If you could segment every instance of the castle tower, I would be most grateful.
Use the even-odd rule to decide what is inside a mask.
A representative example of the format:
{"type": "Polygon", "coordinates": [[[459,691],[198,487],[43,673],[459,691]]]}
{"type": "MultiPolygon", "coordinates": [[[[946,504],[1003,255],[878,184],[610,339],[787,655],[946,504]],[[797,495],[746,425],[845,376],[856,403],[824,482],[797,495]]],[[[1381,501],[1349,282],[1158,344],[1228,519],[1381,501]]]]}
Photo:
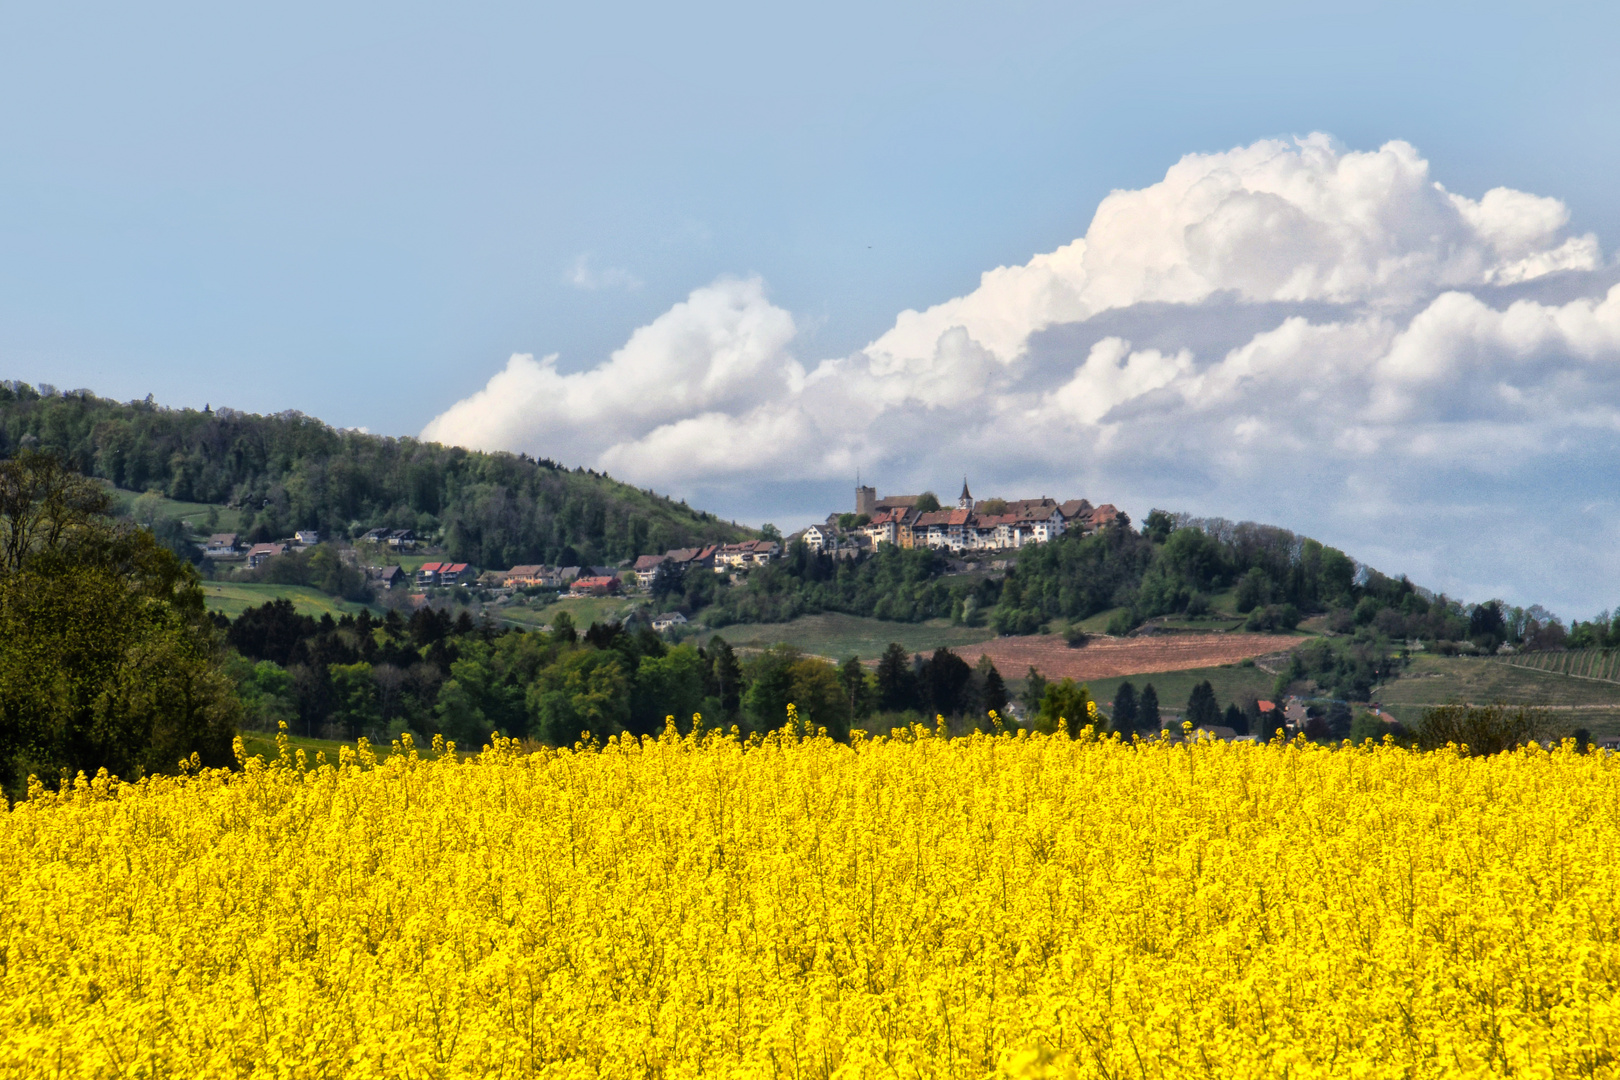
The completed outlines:
{"type": "Polygon", "coordinates": [[[870,515],[874,513],[877,500],[875,487],[857,485],[856,492],[855,512],[857,515],[864,514],[870,515]]]}
{"type": "Polygon", "coordinates": [[[971,511],[975,504],[968,487],[967,479],[964,475],[964,481],[962,491],[957,504],[958,509],[967,510],[971,511]]]}

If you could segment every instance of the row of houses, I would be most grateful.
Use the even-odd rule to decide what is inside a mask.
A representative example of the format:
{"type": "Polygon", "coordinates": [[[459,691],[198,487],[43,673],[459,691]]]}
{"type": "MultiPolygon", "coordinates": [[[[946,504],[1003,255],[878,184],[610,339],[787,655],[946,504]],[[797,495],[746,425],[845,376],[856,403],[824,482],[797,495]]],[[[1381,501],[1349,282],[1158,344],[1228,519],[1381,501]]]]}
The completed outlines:
{"type": "MultiPolygon", "coordinates": [[[[1120,520],[1123,516],[1112,503],[1094,507],[1085,499],[1060,502],[1047,497],[1009,501],[996,500],[993,513],[983,512],[965,484],[955,508],[919,512],[915,505],[921,496],[892,496],[879,500],[873,487],[857,487],[857,514],[869,519],[853,531],[873,544],[888,543],[903,548],[927,547],[955,552],[1015,550],[1025,545],[1047,543],[1068,532],[1092,533],[1120,520]]],[[[817,552],[840,548],[839,514],[829,515],[825,526],[809,526],[802,534],[805,543],[817,552]]]]}
{"type": "Polygon", "coordinates": [[[755,540],[723,545],[712,545],[696,548],[673,549],[662,555],[647,555],[639,557],[632,567],[641,588],[650,588],[660,568],[666,565],[681,570],[696,568],[712,570],[717,573],[725,573],[767,563],[781,555],[781,544],[768,540],[755,540]]]}
{"type": "Polygon", "coordinates": [[[300,530],[291,538],[273,542],[249,545],[245,544],[237,533],[220,533],[211,535],[204,545],[204,555],[215,562],[245,560],[249,569],[256,569],[269,559],[294,550],[300,550],[317,545],[321,541],[317,530],[300,530]]]}

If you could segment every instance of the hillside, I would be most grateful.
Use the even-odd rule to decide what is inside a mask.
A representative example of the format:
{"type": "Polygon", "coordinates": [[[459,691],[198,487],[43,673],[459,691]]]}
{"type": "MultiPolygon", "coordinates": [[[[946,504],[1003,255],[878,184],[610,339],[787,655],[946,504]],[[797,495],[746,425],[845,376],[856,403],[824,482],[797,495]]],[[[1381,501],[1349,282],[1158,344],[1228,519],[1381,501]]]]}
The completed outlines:
{"type": "Polygon", "coordinates": [[[130,491],[158,491],[172,501],[228,507],[239,530],[253,541],[276,539],[299,529],[317,529],[327,536],[351,536],[371,527],[407,528],[440,541],[450,557],[487,568],[524,563],[601,564],[704,541],[734,541],[754,535],[750,530],[594,472],[512,454],[475,452],[407,438],[390,438],[335,428],[294,411],[264,416],[229,410],[170,409],[147,400],[119,404],[85,391],[42,394],[24,383],[0,383],[0,459],[27,445],[60,452],[83,472],[130,491]]]}

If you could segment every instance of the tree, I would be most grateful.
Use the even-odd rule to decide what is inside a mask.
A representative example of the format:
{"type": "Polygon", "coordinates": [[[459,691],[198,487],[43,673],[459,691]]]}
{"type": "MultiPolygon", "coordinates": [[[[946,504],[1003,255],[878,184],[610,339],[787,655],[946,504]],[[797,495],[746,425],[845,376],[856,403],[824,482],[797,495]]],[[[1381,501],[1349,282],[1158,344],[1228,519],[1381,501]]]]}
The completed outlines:
{"type": "Polygon", "coordinates": [[[877,693],[879,709],[884,712],[903,712],[917,707],[917,687],[907,652],[897,643],[889,643],[879,661],[877,671],[877,693]]]}
{"type": "Polygon", "coordinates": [[[1223,718],[1224,725],[1232,729],[1236,735],[1247,735],[1249,731],[1248,720],[1243,710],[1235,702],[1228,705],[1223,718]]]}
{"type": "Polygon", "coordinates": [[[1047,690],[1048,682],[1033,665],[1029,665],[1025,681],[1025,685],[1019,699],[1028,723],[1033,722],[1039,713],[1047,690]]]}
{"type": "Polygon", "coordinates": [[[1329,707],[1325,717],[1330,737],[1338,742],[1350,736],[1352,721],[1352,711],[1346,702],[1334,701],[1329,707]]]}
{"type": "Polygon", "coordinates": [[[857,657],[851,656],[844,661],[839,670],[839,677],[843,693],[847,702],[852,719],[860,719],[868,715],[871,709],[871,690],[869,686],[866,672],[857,657]]]}
{"type": "Polygon", "coordinates": [[[941,506],[937,495],[931,491],[926,491],[915,500],[912,508],[921,513],[934,512],[940,510],[941,506]]]}
{"type": "Polygon", "coordinates": [[[1128,680],[1124,680],[1119,686],[1113,701],[1110,730],[1127,739],[1137,731],[1139,711],[1137,694],[1134,685],[1128,680]]]}
{"type": "Polygon", "coordinates": [[[551,627],[551,634],[556,640],[570,644],[574,644],[577,640],[577,632],[571,615],[566,611],[560,611],[553,616],[551,627]]]}
{"type": "Polygon", "coordinates": [[[815,658],[803,657],[790,664],[790,700],[795,704],[800,720],[811,729],[824,728],[830,737],[845,741],[849,734],[850,711],[837,670],[832,664],[815,658]]]}
{"type": "Polygon", "coordinates": [[[1076,738],[1086,726],[1095,724],[1091,714],[1091,696],[1086,685],[1077,685],[1071,678],[1064,678],[1060,682],[1047,684],[1036,720],[1036,729],[1049,733],[1061,730],[1076,738]]]}
{"type": "Polygon", "coordinates": [[[662,657],[644,657],[638,667],[635,678],[636,689],[630,729],[633,734],[657,734],[663,730],[666,717],[672,716],[682,729],[689,729],[694,714],[701,711],[704,694],[702,663],[696,648],[683,644],[670,648],[662,657]]]}
{"type": "Polygon", "coordinates": [[[673,594],[683,594],[685,589],[685,566],[670,559],[666,559],[657,566],[649,589],[651,596],[655,599],[661,600],[673,594]]]}
{"type": "Polygon", "coordinates": [[[782,727],[787,718],[787,706],[793,702],[793,664],[803,656],[798,649],[788,645],[775,645],[753,656],[743,667],[749,685],[743,696],[743,707],[752,720],[755,730],[771,731],[782,727]]]}
{"type": "Polygon", "coordinates": [[[31,772],[53,780],[61,771],[94,773],[100,767],[130,779],[147,772],[170,771],[195,752],[207,766],[228,766],[240,707],[194,569],[160,546],[146,530],[110,519],[105,492],[49,455],[28,454],[0,463],[0,782],[11,795],[19,793],[31,772]]]}
{"type": "Polygon", "coordinates": [[[1480,756],[1500,753],[1546,737],[1551,725],[1547,713],[1533,707],[1498,704],[1479,706],[1452,703],[1427,709],[1416,727],[1418,744],[1425,749],[1437,749],[1452,744],[1466,746],[1472,755],[1480,756]]]}
{"type": "Polygon", "coordinates": [[[979,692],[981,711],[985,715],[994,711],[998,716],[1005,717],[1009,696],[1005,682],[994,664],[987,655],[981,655],[976,671],[982,681],[979,692]]]}
{"type": "Polygon", "coordinates": [[[1194,727],[1210,727],[1218,725],[1221,717],[1219,706],[1211,683],[1207,679],[1195,685],[1189,697],[1184,719],[1191,722],[1194,727]]]}
{"type": "Polygon", "coordinates": [[[782,536],[781,532],[774,524],[766,522],[761,526],[759,535],[762,540],[781,542],[782,536]]]}
{"type": "Polygon", "coordinates": [[[1141,529],[1142,535],[1158,543],[1164,543],[1175,528],[1175,518],[1169,513],[1159,509],[1152,509],[1144,522],[1141,529]]]}
{"type": "Polygon", "coordinates": [[[734,721],[740,712],[743,678],[740,665],[731,646],[717,634],[710,641],[708,647],[712,660],[716,694],[726,721],[734,721]]]}
{"type": "Polygon", "coordinates": [[[1155,689],[1152,684],[1146,684],[1140,694],[1138,709],[1138,730],[1149,732],[1154,732],[1159,730],[1161,726],[1158,697],[1155,689]]]}
{"type": "Polygon", "coordinates": [[[953,717],[962,715],[965,710],[965,693],[969,690],[973,672],[966,662],[948,649],[941,647],[923,665],[919,673],[920,688],[924,706],[929,714],[953,717]]]}

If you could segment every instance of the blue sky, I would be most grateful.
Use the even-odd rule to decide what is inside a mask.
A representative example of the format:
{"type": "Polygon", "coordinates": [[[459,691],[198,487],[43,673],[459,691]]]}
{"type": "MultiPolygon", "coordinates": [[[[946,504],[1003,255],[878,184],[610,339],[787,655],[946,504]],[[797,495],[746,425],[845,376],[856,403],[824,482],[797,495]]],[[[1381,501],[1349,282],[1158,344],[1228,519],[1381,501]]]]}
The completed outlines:
{"type": "MultiPolygon", "coordinates": [[[[1341,157],[1403,140],[1445,189],[1476,201],[1497,187],[1560,200],[1567,216],[1543,246],[1590,235],[1597,252],[1548,304],[1602,296],[1620,239],[1614,8],[1453,5],[829,5],[769,12],[760,5],[485,7],[469,12],[422,5],[152,6],[0,5],[0,376],[179,404],[301,410],[340,425],[413,435],[511,369],[513,354],[554,355],[557,375],[589,375],[635,340],[654,350],[672,313],[711,310],[729,328],[760,316],[759,363],[845,380],[846,369],[819,367],[888,338],[899,315],[974,294],[986,270],[1023,265],[1084,236],[1109,192],[1151,190],[1179,160],[1322,131],[1341,157]]],[[[1522,423],[1497,440],[1550,439],[1532,467],[1482,448],[1483,430],[1432,440],[1381,477],[1378,439],[1278,481],[1249,458],[1212,477],[1207,446],[1113,455],[1093,416],[1069,466],[1000,443],[1010,416],[975,442],[918,453],[930,420],[961,424],[936,401],[872,423],[917,429],[904,448],[865,437],[851,457],[761,454],[759,467],[649,467],[645,430],[599,446],[566,425],[505,425],[514,447],[599,464],[745,519],[808,520],[845,494],[844,464],[863,464],[882,486],[948,486],[964,470],[1012,496],[1043,485],[1118,502],[1137,515],[1161,503],[1205,514],[1257,517],[1320,535],[1385,568],[1476,596],[1496,594],[1584,615],[1613,601],[1612,432],[1599,417],[1577,430],[1522,423]],[[1480,545],[1479,522],[1506,505],[1549,531],[1480,545]]],[[[1067,375],[1091,354],[1099,335],[1051,317],[1024,327],[1009,362],[1067,375]]],[[[1119,371],[1148,370],[1187,347],[1193,370],[1213,361],[1205,332],[1216,292],[1193,303],[1205,321],[1145,360],[1120,352],[1119,371]]],[[[1122,316],[1139,346],[1156,316],[1143,293],[1122,316]]],[[[1436,278],[1391,326],[1399,333],[1452,278],[1436,278]]],[[[690,405],[740,418],[759,403],[734,397],[690,405]]],[[[1380,293],[1330,297],[1362,312],[1395,302],[1380,293]]],[[[1270,451],[1291,462],[1327,432],[1270,451]]],[[[1306,323],[1344,315],[1300,308],[1306,323]]]]}

